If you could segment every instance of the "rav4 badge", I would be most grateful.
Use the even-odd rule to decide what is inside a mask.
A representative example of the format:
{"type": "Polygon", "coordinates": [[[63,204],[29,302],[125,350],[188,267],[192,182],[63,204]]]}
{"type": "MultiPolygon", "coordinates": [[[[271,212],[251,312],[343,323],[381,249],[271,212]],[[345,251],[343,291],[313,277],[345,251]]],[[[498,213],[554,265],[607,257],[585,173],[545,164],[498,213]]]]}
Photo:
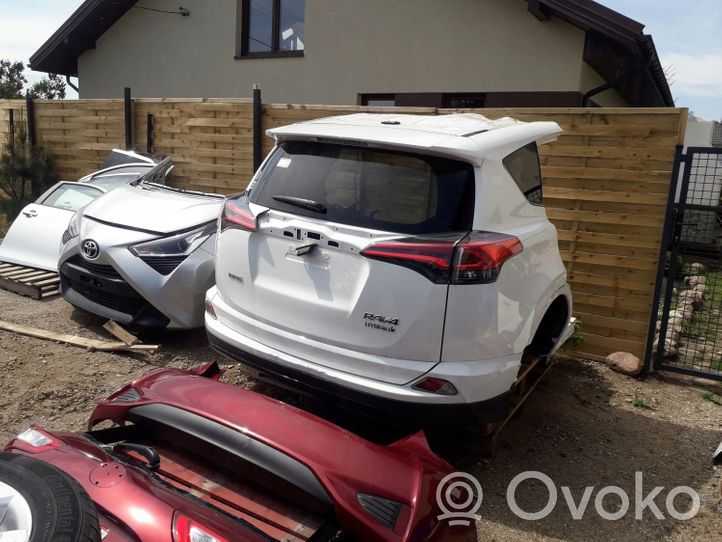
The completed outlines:
{"type": "Polygon", "coordinates": [[[399,318],[389,318],[382,315],[378,315],[371,313],[364,313],[363,317],[365,321],[365,326],[375,329],[388,332],[395,332],[396,330],[395,326],[399,325],[399,318]]]}

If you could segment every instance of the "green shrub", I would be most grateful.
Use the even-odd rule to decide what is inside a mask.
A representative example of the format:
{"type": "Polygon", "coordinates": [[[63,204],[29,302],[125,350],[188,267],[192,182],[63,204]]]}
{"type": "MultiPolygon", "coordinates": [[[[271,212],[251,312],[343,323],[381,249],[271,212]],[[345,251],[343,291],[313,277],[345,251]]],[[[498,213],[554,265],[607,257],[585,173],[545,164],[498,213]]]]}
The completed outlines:
{"type": "Polygon", "coordinates": [[[2,148],[0,155],[0,188],[6,197],[0,198],[0,213],[5,214],[8,223],[15,219],[25,205],[37,199],[46,189],[57,181],[50,153],[43,146],[29,147],[27,129],[21,124],[16,133],[2,148]]]}

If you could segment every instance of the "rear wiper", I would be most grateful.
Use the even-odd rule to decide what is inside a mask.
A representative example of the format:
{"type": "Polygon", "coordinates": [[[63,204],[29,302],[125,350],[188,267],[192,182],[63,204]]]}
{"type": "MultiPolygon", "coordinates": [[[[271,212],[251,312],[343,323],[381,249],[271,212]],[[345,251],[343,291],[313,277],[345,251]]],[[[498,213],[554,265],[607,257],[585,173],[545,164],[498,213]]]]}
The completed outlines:
{"type": "Polygon", "coordinates": [[[327,212],[326,206],[319,202],[313,200],[283,195],[272,196],[273,200],[295,206],[300,207],[316,212],[324,214],[327,212]]]}

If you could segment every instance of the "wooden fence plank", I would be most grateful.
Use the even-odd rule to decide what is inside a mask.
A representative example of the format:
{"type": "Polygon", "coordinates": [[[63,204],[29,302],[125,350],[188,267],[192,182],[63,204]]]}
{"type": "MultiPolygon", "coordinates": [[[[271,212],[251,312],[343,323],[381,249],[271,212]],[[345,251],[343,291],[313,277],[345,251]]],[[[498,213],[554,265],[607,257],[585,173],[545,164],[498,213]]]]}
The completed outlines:
{"type": "MultiPolygon", "coordinates": [[[[370,108],[355,106],[268,104],[263,105],[262,130],[316,118],[360,112],[427,114],[478,112],[490,118],[509,116],[525,121],[554,120],[566,131],[557,141],[540,147],[545,201],[549,218],[557,227],[561,252],[569,271],[569,281],[575,295],[575,312],[588,322],[584,341],[576,353],[599,359],[614,349],[624,348],[639,354],[643,352],[654,286],[656,264],[676,145],[683,141],[687,114],[685,109],[663,108],[514,108],[471,110],[424,108],[370,108]]],[[[155,151],[172,155],[177,164],[170,182],[183,187],[227,193],[243,190],[252,176],[252,101],[245,99],[136,99],[134,126],[138,148],[145,150],[146,114],[153,113],[155,151]]],[[[123,145],[123,100],[77,100],[63,102],[38,100],[36,109],[39,140],[51,150],[62,178],[76,178],[98,166],[113,147],[123,145]]],[[[0,101],[0,143],[7,139],[7,110],[11,107],[21,111],[24,101],[0,101]]],[[[271,149],[274,141],[264,137],[262,143],[264,153],[271,149]]]]}

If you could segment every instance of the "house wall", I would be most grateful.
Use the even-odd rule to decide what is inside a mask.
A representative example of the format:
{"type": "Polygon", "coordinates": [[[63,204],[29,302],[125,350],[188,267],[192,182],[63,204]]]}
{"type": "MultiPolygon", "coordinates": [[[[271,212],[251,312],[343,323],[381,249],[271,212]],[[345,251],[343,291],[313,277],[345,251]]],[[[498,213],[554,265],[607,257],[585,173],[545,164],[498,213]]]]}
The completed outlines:
{"type": "Polygon", "coordinates": [[[687,147],[708,147],[712,145],[712,139],[715,121],[695,116],[691,111],[688,116],[687,128],[684,141],[685,151],[687,147]]]}
{"type": "MultiPolygon", "coordinates": [[[[265,101],[301,103],[356,104],[360,93],[415,92],[470,92],[579,91],[585,32],[556,18],[542,23],[529,13],[524,2],[504,0],[363,0],[307,0],[305,28],[305,57],[236,60],[237,5],[236,0],[186,0],[182,5],[191,10],[190,18],[131,9],[97,41],[96,47],[79,57],[80,97],[85,98],[121,97],[124,86],[130,86],[137,97],[248,97],[255,82],[263,87],[265,101]]],[[[177,10],[177,0],[156,0],[154,8],[177,10]]]]}
{"type": "MultiPolygon", "coordinates": [[[[608,82],[588,64],[582,61],[581,66],[580,89],[583,94],[608,82]]],[[[601,107],[628,107],[630,104],[614,89],[609,89],[601,93],[594,95],[591,99],[601,107]]]]}

